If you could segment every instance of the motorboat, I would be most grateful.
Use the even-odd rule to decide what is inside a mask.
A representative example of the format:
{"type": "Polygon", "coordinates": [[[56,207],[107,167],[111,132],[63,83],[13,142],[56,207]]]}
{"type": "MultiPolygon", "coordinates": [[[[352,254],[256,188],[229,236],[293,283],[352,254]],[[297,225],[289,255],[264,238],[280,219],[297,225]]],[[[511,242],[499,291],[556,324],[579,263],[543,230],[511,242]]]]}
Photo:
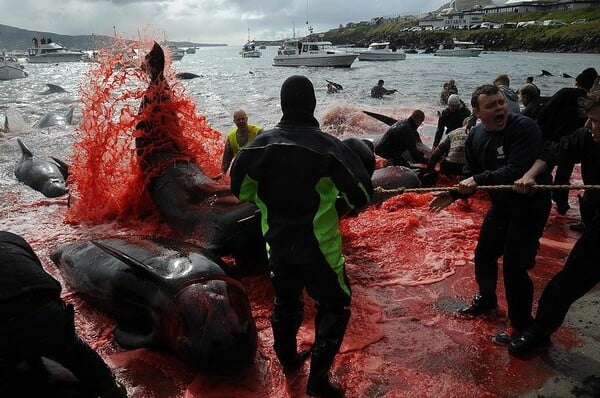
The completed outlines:
{"type": "Polygon", "coordinates": [[[0,54],[0,80],[11,80],[15,79],[24,78],[28,76],[27,72],[24,71],[24,67],[19,63],[17,58],[11,55],[7,55],[3,53],[4,54],[0,54]]]}
{"type": "Polygon", "coordinates": [[[196,48],[194,47],[188,47],[185,52],[187,53],[185,54],[195,54],[196,52],[196,48]]]}
{"type": "Polygon", "coordinates": [[[171,54],[171,59],[174,61],[178,61],[182,59],[186,53],[186,51],[176,46],[172,45],[167,45],[168,49],[171,54]]]}
{"type": "Polygon", "coordinates": [[[327,41],[314,41],[299,39],[288,39],[282,44],[273,60],[273,66],[303,66],[326,67],[350,67],[354,60],[358,57],[358,53],[345,52],[340,50],[333,46],[331,42],[327,41]]]}
{"type": "Polygon", "coordinates": [[[405,60],[407,55],[402,51],[400,51],[396,48],[390,47],[390,42],[380,42],[378,43],[371,43],[366,50],[359,52],[358,57],[359,61],[372,61],[405,60]]]}
{"type": "Polygon", "coordinates": [[[248,41],[242,48],[240,52],[241,56],[244,58],[260,58],[262,54],[257,48],[257,47],[254,41],[248,41]]]}
{"type": "Polygon", "coordinates": [[[476,46],[474,42],[466,41],[459,41],[455,39],[453,41],[454,48],[448,49],[444,48],[441,44],[440,48],[434,52],[434,56],[440,56],[463,57],[477,57],[483,51],[483,47],[479,46],[476,46]]]}
{"type": "Polygon", "coordinates": [[[34,47],[28,49],[28,63],[48,63],[71,62],[78,62],[82,61],[83,53],[80,51],[71,51],[59,44],[54,42],[38,44],[34,47]]]}

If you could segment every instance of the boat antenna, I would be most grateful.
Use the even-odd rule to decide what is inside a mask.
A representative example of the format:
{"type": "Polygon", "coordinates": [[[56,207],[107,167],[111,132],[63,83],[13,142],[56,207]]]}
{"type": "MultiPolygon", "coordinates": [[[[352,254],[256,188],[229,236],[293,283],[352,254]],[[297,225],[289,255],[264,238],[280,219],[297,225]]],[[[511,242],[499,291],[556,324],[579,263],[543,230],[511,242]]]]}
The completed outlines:
{"type": "Polygon", "coordinates": [[[313,32],[313,27],[309,25],[308,10],[308,0],[306,2],[306,23],[309,34],[312,34],[313,32]]]}

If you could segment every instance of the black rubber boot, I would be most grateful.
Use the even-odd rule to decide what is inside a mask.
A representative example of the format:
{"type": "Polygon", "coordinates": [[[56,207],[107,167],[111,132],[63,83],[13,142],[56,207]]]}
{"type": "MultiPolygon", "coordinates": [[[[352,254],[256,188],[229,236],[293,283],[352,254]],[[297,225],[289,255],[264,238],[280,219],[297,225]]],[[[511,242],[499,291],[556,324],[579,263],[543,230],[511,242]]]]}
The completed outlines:
{"type": "Polygon", "coordinates": [[[303,318],[303,301],[284,304],[276,300],[274,310],[271,319],[274,341],[274,350],[283,368],[284,373],[288,374],[297,371],[309,355],[309,351],[297,352],[297,341],[296,337],[303,318]]]}
{"type": "Polygon", "coordinates": [[[350,310],[346,308],[327,308],[323,306],[317,306],[318,311],[315,320],[315,329],[316,337],[312,349],[312,353],[310,369],[306,392],[309,396],[333,398],[344,397],[344,388],[337,383],[330,380],[329,375],[329,371],[336,355],[341,345],[350,316],[350,310]]]}
{"type": "Polygon", "coordinates": [[[311,359],[310,373],[308,379],[306,391],[307,395],[315,397],[332,398],[345,397],[345,392],[342,386],[337,383],[330,380],[328,372],[333,362],[336,353],[326,352],[317,352],[313,351],[311,359]]]}

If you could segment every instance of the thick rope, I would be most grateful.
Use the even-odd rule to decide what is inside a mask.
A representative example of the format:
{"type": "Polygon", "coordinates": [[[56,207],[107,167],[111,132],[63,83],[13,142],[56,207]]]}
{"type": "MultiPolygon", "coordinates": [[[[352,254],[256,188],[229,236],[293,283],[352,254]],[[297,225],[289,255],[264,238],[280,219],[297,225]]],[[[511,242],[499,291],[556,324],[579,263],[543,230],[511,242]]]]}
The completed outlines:
{"type": "MultiPolygon", "coordinates": [[[[377,186],[374,191],[381,193],[395,193],[400,194],[410,192],[426,193],[427,192],[454,191],[458,190],[458,186],[451,186],[447,187],[434,187],[412,188],[407,188],[385,189],[377,186]]],[[[583,189],[590,190],[600,190],[600,185],[580,185],[576,184],[574,185],[534,185],[530,187],[530,189],[539,190],[579,190],[583,189]]],[[[496,190],[513,190],[513,185],[492,185],[488,186],[477,186],[476,189],[489,190],[493,191],[496,190]]]]}

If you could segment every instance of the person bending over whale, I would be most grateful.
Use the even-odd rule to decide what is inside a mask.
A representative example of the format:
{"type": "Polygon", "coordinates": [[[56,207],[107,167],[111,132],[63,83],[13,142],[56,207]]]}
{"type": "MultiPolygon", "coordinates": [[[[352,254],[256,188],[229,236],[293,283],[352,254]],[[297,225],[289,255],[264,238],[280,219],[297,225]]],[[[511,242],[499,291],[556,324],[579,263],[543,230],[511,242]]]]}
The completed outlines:
{"type": "Polygon", "coordinates": [[[256,203],[260,210],[262,231],[267,244],[271,277],[275,292],[275,299],[271,322],[274,339],[274,350],[286,373],[293,372],[301,367],[309,352],[298,353],[296,337],[305,310],[301,292],[306,288],[308,295],[316,301],[315,340],[311,350],[312,356],[306,391],[309,396],[338,397],[345,395],[342,387],[329,379],[328,372],[341,345],[350,316],[351,293],[345,270],[336,200],[340,193],[352,208],[359,209],[369,204],[373,189],[370,177],[362,162],[349,146],[320,130],[318,121],[313,116],[316,104],[313,84],[306,77],[296,75],[288,78],[281,87],[282,119],[276,127],[259,135],[239,153],[231,168],[231,189],[239,199],[256,203]]]}
{"type": "Polygon", "coordinates": [[[78,336],[75,330],[73,305],[66,305],[60,297],[61,289],[59,282],[46,273],[32,248],[22,237],[7,231],[0,231],[0,396],[52,396],[48,383],[33,383],[29,385],[14,385],[18,371],[24,362],[45,374],[41,357],[46,357],[57,362],[73,373],[80,383],[85,393],[95,397],[110,398],[127,397],[125,388],[116,381],[111,371],[98,354],[78,336]]]}
{"type": "Polygon", "coordinates": [[[217,217],[232,206],[240,203],[231,194],[228,185],[216,183],[204,174],[193,160],[193,156],[186,147],[178,117],[175,101],[171,101],[169,85],[164,75],[164,52],[158,44],[154,43],[152,50],[146,55],[143,67],[151,80],[140,107],[139,116],[140,121],[136,124],[136,149],[142,171],[146,180],[149,193],[161,216],[172,226],[186,232],[201,229],[205,226],[211,227],[217,217]]]}

